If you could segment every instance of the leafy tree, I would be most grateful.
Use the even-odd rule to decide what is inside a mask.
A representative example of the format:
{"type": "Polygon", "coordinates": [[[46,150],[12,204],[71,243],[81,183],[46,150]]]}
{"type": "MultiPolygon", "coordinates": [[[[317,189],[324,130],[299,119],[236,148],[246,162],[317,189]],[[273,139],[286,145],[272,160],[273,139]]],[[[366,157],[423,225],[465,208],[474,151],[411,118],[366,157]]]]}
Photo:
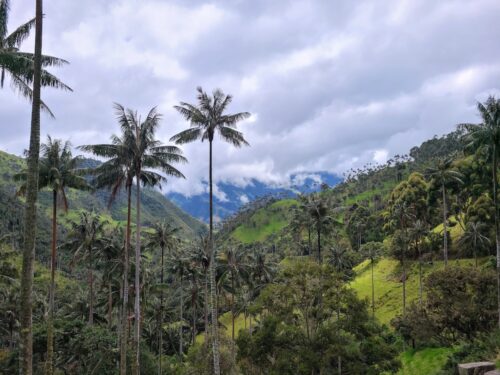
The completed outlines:
{"type": "Polygon", "coordinates": [[[375,260],[381,256],[384,251],[384,247],[382,243],[378,242],[369,242],[362,245],[360,251],[366,258],[370,260],[371,267],[372,301],[372,311],[373,317],[375,314],[375,293],[374,270],[374,264],[375,260]]]}
{"type": "MultiPolygon", "coordinates": [[[[78,158],[72,157],[71,148],[71,144],[57,139],[53,140],[49,135],[46,143],[41,145],[41,150],[42,156],[39,167],[39,189],[50,188],[52,192],[52,232],[51,255],[50,267],[51,271],[49,291],[49,303],[47,323],[47,364],[46,371],[48,375],[53,375],[54,357],[54,331],[53,322],[54,318],[55,282],[56,263],[57,257],[56,251],[57,243],[57,213],[58,197],[61,201],[65,212],[68,208],[68,201],[65,193],[66,188],[71,188],[89,191],[90,187],[84,178],[76,173],[78,158]]],[[[13,177],[23,181],[19,191],[20,194],[25,195],[26,189],[27,172],[26,170],[13,177]]]]}
{"type": "Polygon", "coordinates": [[[431,185],[440,189],[442,194],[443,229],[443,255],[445,267],[448,265],[448,232],[447,228],[448,220],[447,199],[446,187],[451,183],[457,183],[462,184],[462,174],[453,168],[453,158],[450,157],[445,159],[439,159],[434,167],[430,168],[426,171],[427,175],[431,178],[431,185]]]}
{"type": "Polygon", "coordinates": [[[397,370],[399,364],[396,358],[397,352],[391,343],[388,332],[376,324],[369,316],[364,302],[358,300],[354,292],[347,287],[331,266],[321,265],[314,262],[301,260],[289,263],[283,268],[273,284],[267,286],[256,301],[261,315],[261,321],[251,335],[241,330],[237,340],[239,364],[244,374],[260,373],[275,374],[305,374],[336,373],[339,356],[344,357],[343,368],[344,373],[366,373],[371,374],[397,370]]]}
{"type": "MultiPolygon", "coordinates": [[[[58,67],[66,64],[69,62],[59,58],[41,54],[41,34],[40,37],[40,51],[35,51],[36,54],[20,51],[21,44],[29,37],[34,26],[36,26],[36,18],[32,19],[15,29],[12,33],[8,34],[7,27],[10,4],[10,0],[2,0],[0,3],[0,87],[3,88],[6,74],[10,77],[12,86],[23,96],[30,100],[34,99],[34,90],[32,86],[35,82],[35,72],[38,66],[37,78],[41,86],[46,87],[51,87],[71,91],[71,89],[57,78],[43,68],[50,67],[58,67]],[[35,62],[35,57],[39,59],[35,62]]],[[[53,117],[54,115],[43,101],[39,100],[40,107],[53,117]]],[[[40,31],[42,26],[40,22],[40,31]]]]}
{"type": "Polygon", "coordinates": [[[215,375],[220,375],[218,335],[215,272],[216,267],[213,240],[213,211],[212,148],[215,134],[218,133],[222,139],[237,147],[249,144],[244,138],[243,134],[235,129],[238,122],[250,116],[249,112],[242,112],[234,114],[223,114],[233,99],[231,95],[226,95],[219,89],[215,90],[211,97],[198,86],[198,105],[181,102],[180,105],[175,107],[184,118],[190,122],[191,127],[179,133],[170,139],[178,144],[189,143],[199,139],[203,141],[208,140],[209,144],[209,188],[210,210],[209,233],[210,259],[210,275],[212,330],[214,365],[214,371],[215,375]]]}
{"type": "Polygon", "coordinates": [[[419,307],[414,306],[410,308],[406,316],[394,320],[394,324],[399,331],[404,327],[406,338],[412,338],[429,343],[433,339],[438,340],[439,344],[444,345],[455,343],[460,339],[470,340],[481,332],[490,332],[496,326],[496,305],[495,274],[490,270],[480,270],[476,268],[453,266],[432,272],[426,279],[425,286],[427,298],[423,306],[419,307]]]}

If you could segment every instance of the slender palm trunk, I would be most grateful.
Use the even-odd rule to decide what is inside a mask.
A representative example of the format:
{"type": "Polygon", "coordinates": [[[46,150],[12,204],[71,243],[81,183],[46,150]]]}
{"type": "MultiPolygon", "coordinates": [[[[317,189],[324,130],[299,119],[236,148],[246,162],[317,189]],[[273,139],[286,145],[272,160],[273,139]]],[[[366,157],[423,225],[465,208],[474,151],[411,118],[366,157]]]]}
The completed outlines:
{"type": "Polygon", "coordinates": [[[43,0],[36,0],[35,48],[33,65],[33,89],[31,123],[29,153],[27,164],[28,168],[25,211],[24,215],[24,238],[20,302],[20,346],[19,355],[20,365],[20,375],[32,375],[33,371],[32,361],[33,355],[32,312],[32,291],[33,285],[37,211],[36,204],[38,197],[39,160],[40,140],[41,70],[43,4],[43,0]]]}
{"type": "Polygon", "coordinates": [[[194,345],[197,332],[196,331],[196,319],[197,307],[196,309],[197,286],[193,276],[193,286],[194,290],[192,292],[192,297],[191,301],[192,309],[192,343],[190,344],[194,345]]]}
{"type": "Polygon", "coordinates": [[[180,317],[179,338],[179,352],[180,360],[182,363],[183,351],[183,325],[184,321],[183,316],[183,292],[182,277],[182,273],[180,276],[180,317]]]}
{"type": "Polygon", "coordinates": [[[163,308],[164,298],[163,292],[164,270],[164,245],[161,245],[161,264],[160,281],[161,285],[160,296],[160,303],[159,326],[159,374],[162,375],[162,363],[163,341],[163,308]]]}
{"type": "Polygon", "coordinates": [[[498,325],[500,329],[500,228],[498,207],[497,186],[497,172],[498,164],[496,148],[494,144],[493,151],[493,194],[495,214],[494,216],[495,220],[495,236],[496,244],[497,278],[497,287],[498,309],[498,325]]]}
{"type": "Polygon", "coordinates": [[[120,375],[126,375],[127,369],[127,362],[128,324],[128,306],[129,286],[128,282],[129,262],[129,255],[131,232],[131,184],[128,184],[127,189],[127,219],[126,236],[124,250],[123,288],[122,320],[122,327],[121,331],[122,336],[120,342],[120,375]]]}
{"type": "Polygon", "coordinates": [[[232,286],[231,301],[231,309],[232,327],[232,331],[233,349],[234,349],[235,329],[235,320],[234,301],[234,295],[235,291],[234,280],[234,275],[232,272],[232,278],[231,282],[232,286]]]}
{"type": "Polygon", "coordinates": [[[92,250],[92,246],[90,246],[89,249],[89,270],[88,268],[89,276],[89,325],[92,326],[93,324],[93,314],[94,316],[93,301],[94,297],[93,292],[93,271],[92,256],[93,258],[92,250]]]}
{"type": "Polygon", "coordinates": [[[213,191],[212,168],[212,139],[209,143],[209,197],[210,204],[209,205],[210,212],[209,229],[210,262],[210,287],[212,328],[212,338],[214,375],[220,375],[219,347],[218,326],[217,296],[216,285],[216,277],[215,252],[213,240],[213,191]]]}
{"type": "Polygon", "coordinates": [[[444,263],[445,267],[447,267],[448,261],[448,242],[447,221],[447,213],[446,196],[446,192],[444,182],[442,184],[442,188],[443,210],[443,227],[444,235],[443,239],[444,263]]]}
{"type": "Polygon", "coordinates": [[[318,257],[318,263],[320,264],[322,263],[321,250],[321,228],[319,224],[318,223],[317,230],[317,239],[318,257]]]}
{"type": "Polygon", "coordinates": [[[311,232],[311,228],[312,227],[308,226],[308,255],[310,255],[312,251],[312,247],[311,232]]]}
{"type": "Polygon", "coordinates": [[[371,273],[372,291],[372,314],[374,318],[375,316],[375,295],[374,276],[374,260],[372,257],[371,262],[371,273]]]}
{"type": "Polygon", "coordinates": [[[209,329],[208,312],[209,305],[208,284],[208,269],[206,269],[205,272],[204,294],[205,303],[204,304],[204,310],[205,330],[205,344],[208,344],[208,333],[209,329]]]}
{"type": "Polygon", "coordinates": [[[57,190],[53,189],[53,201],[52,224],[51,262],[51,276],[49,288],[49,301],[47,325],[47,351],[46,374],[49,375],[53,375],[54,371],[53,363],[54,359],[54,310],[55,306],[54,302],[55,298],[55,281],[56,259],[57,231],[57,190]]]}
{"type": "Polygon", "coordinates": [[[419,244],[419,240],[417,240],[416,243],[417,250],[419,258],[419,301],[420,307],[422,307],[423,299],[423,284],[422,265],[422,259],[421,250],[419,244]]]}
{"type": "Polygon", "coordinates": [[[405,243],[403,247],[402,258],[403,279],[403,316],[407,315],[406,314],[406,266],[405,262],[406,242],[406,237],[405,239],[405,243]]]}
{"type": "Polygon", "coordinates": [[[112,325],[112,314],[113,308],[112,289],[112,284],[110,280],[108,283],[108,327],[111,331],[112,325]]]}
{"type": "Polygon", "coordinates": [[[140,260],[141,256],[141,221],[140,182],[140,169],[136,174],[136,225],[136,238],[135,261],[135,291],[134,312],[135,316],[134,327],[135,360],[135,374],[139,375],[140,371],[140,326],[141,320],[140,297],[140,270],[141,264],[140,260]]]}
{"type": "Polygon", "coordinates": [[[475,264],[475,268],[479,267],[478,266],[477,253],[477,239],[476,234],[474,234],[473,247],[473,253],[475,264]]]}

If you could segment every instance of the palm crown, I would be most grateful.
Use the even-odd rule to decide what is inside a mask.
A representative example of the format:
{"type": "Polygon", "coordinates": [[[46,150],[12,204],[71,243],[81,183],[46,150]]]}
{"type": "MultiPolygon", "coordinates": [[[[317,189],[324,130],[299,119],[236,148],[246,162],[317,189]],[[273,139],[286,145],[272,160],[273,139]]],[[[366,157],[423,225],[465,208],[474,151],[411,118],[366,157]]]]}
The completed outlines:
{"type": "MultiPolygon", "coordinates": [[[[34,55],[30,53],[18,51],[21,45],[29,36],[32,29],[35,24],[35,19],[32,19],[19,27],[9,34],[7,30],[7,25],[9,10],[9,0],[0,0],[0,87],[3,87],[6,75],[7,73],[10,78],[12,86],[24,96],[31,100],[33,96],[32,87],[34,75],[34,55]]],[[[72,91],[71,88],[66,85],[53,75],[43,68],[57,66],[61,66],[69,62],[57,57],[42,55],[41,61],[42,65],[41,78],[41,85],[61,89],[72,91]]],[[[53,117],[53,115],[49,108],[41,101],[41,107],[53,117]]]]}
{"type": "Polygon", "coordinates": [[[175,146],[162,145],[154,136],[159,124],[161,117],[155,108],[151,109],[143,123],[136,112],[126,109],[119,104],[115,104],[116,113],[121,130],[121,136],[113,135],[110,144],[84,145],[79,147],[83,151],[90,152],[97,156],[109,159],[91,172],[96,176],[95,181],[96,188],[111,187],[112,192],[111,199],[115,198],[121,187],[131,187],[134,177],[139,175],[140,183],[145,186],[154,186],[167,180],[165,176],[152,169],[158,169],[168,175],[178,177],[184,177],[182,173],[170,164],[176,162],[186,162],[180,149],[175,146]]]}
{"type": "Polygon", "coordinates": [[[220,89],[216,89],[211,97],[199,87],[197,89],[198,93],[197,97],[198,101],[198,106],[183,102],[178,106],[173,107],[190,122],[191,127],[173,136],[170,140],[180,144],[189,143],[199,139],[203,140],[213,141],[215,133],[219,133],[222,139],[237,147],[249,144],[244,138],[243,134],[235,129],[238,122],[249,117],[250,113],[246,112],[242,112],[234,114],[223,114],[232,100],[232,96],[224,94],[220,89]]]}

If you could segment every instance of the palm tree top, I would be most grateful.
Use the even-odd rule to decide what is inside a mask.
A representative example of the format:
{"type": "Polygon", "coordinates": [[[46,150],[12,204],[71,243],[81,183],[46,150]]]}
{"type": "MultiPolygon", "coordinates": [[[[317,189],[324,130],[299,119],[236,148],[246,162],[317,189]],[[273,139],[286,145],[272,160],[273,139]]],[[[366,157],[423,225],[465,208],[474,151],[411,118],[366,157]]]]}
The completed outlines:
{"type": "Polygon", "coordinates": [[[190,122],[191,127],[173,136],[170,140],[180,144],[189,143],[198,139],[205,140],[212,142],[214,138],[215,133],[219,133],[222,139],[237,147],[250,144],[244,138],[242,133],[236,130],[236,124],[240,121],[250,117],[250,112],[241,112],[233,114],[224,114],[232,100],[232,96],[225,94],[222,90],[218,89],[214,90],[212,95],[207,94],[201,87],[198,87],[197,105],[181,102],[180,105],[174,107],[186,120],[190,122]]]}
{"type": "MultiPolygon", "coordinates": [[[[10,4],[10,0],[0,0],[0,88],[3,88],[5,80],[6,74],[9,75],[12,87],[19,92],[23,96],[32,100],[33,93],[31,87],[34,76],[34,55],[31,53],[19,51],[21,45],[29,36],[31,31],[35,25],[35,18],[32,19],[15,29],[12,33],[8,34],[7,26],[10,4]]],[[[42,68],[41,75],[41,85],[45,87],[51,87],[71,91],[72,89],[46,70],[42,68]]],[[[64,65],[68,63],[66,60],[52,56],[42,55],[41,62],[43,68],[50,67],[56,67],[64,65]]],[[[43,101],[40,106],[44,110],[52,117],[55,117],[43,101]]]]}
{"type": "Polygon", "coordinates": [[[145,119],[141,119],[137,112],[115,103],[114,108],[121,131],[120,136],[112,135],[110,144],[84,145],[77,147],[81,150],[108,159],[96,168],[88,171],[96,177],[94,181],[96,188],[110,187],[112,192],[110,202],[114,199],[122,186],[131,187],[134,178],[138,175],[142,185],[157,186],[161,187],[160,183],[168,181],[166,176],[186,178],[179,170],[173,167],[172,163],[186,163],[187,159],[182,155],[182,151],[176,146],[164,145],[154,137],[162,116],[154,107],[149,111],[145,119]]]}

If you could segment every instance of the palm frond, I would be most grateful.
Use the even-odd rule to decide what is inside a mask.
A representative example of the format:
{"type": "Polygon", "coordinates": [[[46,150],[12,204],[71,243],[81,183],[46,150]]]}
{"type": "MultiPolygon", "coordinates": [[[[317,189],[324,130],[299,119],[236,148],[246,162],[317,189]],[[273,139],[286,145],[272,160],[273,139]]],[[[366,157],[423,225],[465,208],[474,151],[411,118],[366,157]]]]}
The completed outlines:
{"type": "MultiPolygon", "coordinates": [[[[35,24],[35,18],[32,19],[19,27],[4,39],[4,45],[10,48],[19,47],[22,42],[28,38],[31,31],[35,24]]],[[[1,38],[1,33],[0,36],[1,38]]]]}
{"type": "Polygon", "coordinates": [[[183,144],[192,142],[202,137],[202,133],[201,129],[197,128],[189,128],[171,137],[169,141],[174,142],[177,144],[183,144]]]}
{"type": "Polygon", "coordinates": [[[249,145],[249,144],[244,138],[242,133],[236,130],[229,127],[223,126],[219,128],[219,133],[224,140],[230,143],[234,146],[236,147],[240,147],[244,145],[249,145]]]}

